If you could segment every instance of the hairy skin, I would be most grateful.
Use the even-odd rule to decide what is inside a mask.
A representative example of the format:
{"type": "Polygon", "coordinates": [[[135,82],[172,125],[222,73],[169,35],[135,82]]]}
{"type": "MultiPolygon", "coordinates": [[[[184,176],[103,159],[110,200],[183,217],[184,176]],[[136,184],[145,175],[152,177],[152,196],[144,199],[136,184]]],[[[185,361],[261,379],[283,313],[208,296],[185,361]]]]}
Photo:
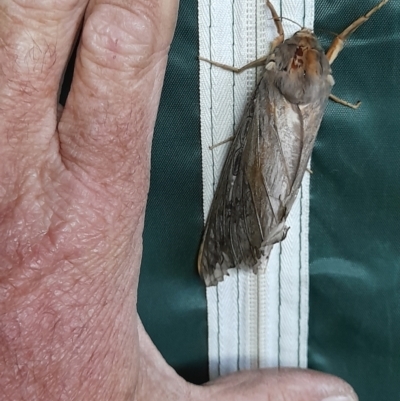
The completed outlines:
{"type": "Polygon", "coordinates": [[[177,0],[107,0],[103,1],[67,0],[3,0],[0,5],[0,386],[0,401],[103,400],[280,400],[317,401],[332,395],[347,395],[349,400],[357,400],[350,387],[339,379],[314,372],[289,370],[247,372],[224,378],[205,386],[195,386],[185,382],[162,358],[147,335],[136,312],[136,298],[142,247],[142,231],[149,179],[151,141],[170,43],[176,19],[177,0]],[[77,57],[73,84],[64,110],[57,111],[57,98],[62,75],[82,19],[84,27],[77,57]]]}

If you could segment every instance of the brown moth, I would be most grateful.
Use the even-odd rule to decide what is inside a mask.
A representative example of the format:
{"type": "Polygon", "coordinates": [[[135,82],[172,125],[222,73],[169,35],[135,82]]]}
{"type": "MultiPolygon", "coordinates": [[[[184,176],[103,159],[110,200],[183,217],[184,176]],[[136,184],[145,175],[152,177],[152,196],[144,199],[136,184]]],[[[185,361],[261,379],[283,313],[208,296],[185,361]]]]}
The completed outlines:
{"type": "Polygon", "coordinates": [[[206,223],[198,258],[198,271],[207,286],[215,285],[224,278],[230,268],[247,268],[257,273],[260,264],[268,258],[273,245],[285,238],[288,228],[285,223],[294,202],[308,164],[326,105],[329,97],[351,107],[357,107],[330,95],[334,82],[330,66],[342,49],[345,41],[354,31],[390,0],[383,0],[366,14],[355,21],[335,39],[326,54],[312,31],[304,28],[285,41],[281,23],[274,8],[267,0],[267,4],[273,16],[279,36],[274,40],[268,55],[239,69],[225,66],[214,62],[209,63],[238,72],[260,65],[265,65],[265,71],[251,99],[248,103],[226,158],[206,223]]]}

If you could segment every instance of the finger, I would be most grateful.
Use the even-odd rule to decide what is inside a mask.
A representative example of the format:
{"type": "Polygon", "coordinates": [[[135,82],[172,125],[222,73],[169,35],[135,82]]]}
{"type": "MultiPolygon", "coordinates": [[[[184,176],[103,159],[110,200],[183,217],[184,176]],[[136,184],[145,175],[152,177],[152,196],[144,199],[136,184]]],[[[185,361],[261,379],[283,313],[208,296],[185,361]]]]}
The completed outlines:
{"type": "Polygon", "coordinates": [[[207,391],[207,395],[202,394],[203,399],[211,399],[215,401],[255,401],[278,400],[305,401],[357,401],[358,399],[353,389],[344,381],[336,377],[310,370],[290,369],[264,369],[264,370],[241,372],[221,378],[207,384],[203,389],[207,391]]]}
{"type": "Polygon", "coordinates": [[[172,37],[176,18],[177,0],[107,0],[93,0],[89,5],[86,15],[80,47],[77,56],[72,86],[59,125],[62,157],[69,170],[81,176],[89,177],[111,192],[117,187],[131,192],[132,188],[142,188],[143,194],[147,192],[147,185],[143,184],[147,179],[149,165],[150,145],[159,99],[169,47],[172,37]]]}
{"type": "Polygon", "coordinates": [[[49,140],[54,134],[56,122],[57,98],[61,77],[86,5],[86,0],[5,0],[0,3],[0,109],[2,113],[2,118],[0,124],[0,147],[3,152],[7,150],[7,146],[14,148],[21,145],[31,152],[42,144],[47,144],[49,140]]]}

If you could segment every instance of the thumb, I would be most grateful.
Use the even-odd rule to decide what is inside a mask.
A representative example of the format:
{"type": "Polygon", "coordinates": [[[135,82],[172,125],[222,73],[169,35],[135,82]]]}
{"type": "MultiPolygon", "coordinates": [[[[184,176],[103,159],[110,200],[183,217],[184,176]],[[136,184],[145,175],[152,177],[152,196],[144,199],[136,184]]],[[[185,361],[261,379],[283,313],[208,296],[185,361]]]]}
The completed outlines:
{"type": "Polygon", "coordinates": [[[358,398],[353,389],[344,381],[336,377],[311,370],[289,369],[263,369],[263,370],[240,372],[224,377],[208,383],[203,387],[203,391],[209,393],[202,399],[211,399],[215,401],[333,401],[357,401],[358,398]]]}

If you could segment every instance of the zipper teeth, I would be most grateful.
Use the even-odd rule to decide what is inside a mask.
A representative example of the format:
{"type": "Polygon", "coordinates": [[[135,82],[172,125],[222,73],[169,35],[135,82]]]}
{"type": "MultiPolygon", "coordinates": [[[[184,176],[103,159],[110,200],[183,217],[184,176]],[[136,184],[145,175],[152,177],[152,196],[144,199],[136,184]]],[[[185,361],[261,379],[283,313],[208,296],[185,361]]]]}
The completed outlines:
{"type": "MultiPolygon", "coordinates": [[[[250,369],[256,367],[254,363],[257,357],[257,348],[256,346],[258,337],[257,322],[253,315],[257,310],[257,289],[254,285],[254,277],[250,274],[243,274],[239,272],[240,279],[239,284],[240,291],[242,295],[238,319],[239,323],[239,329],[241,334],[239,348],[239,365],[241,369],[250,369]]],[[[249,0],[245,2],[246,9],[244,14],[235,16],[237,19],[241,19],[245,26],[244,35],[243,46],[238,50],[242,55],[245,64],[254,60],[256,39],[255,34],[255,21],[254,16],[257,0],[249,0]]],[[[251,69],[244,71],[245,77],[245,93],[246,97],[244,99],[247,103],[253,91],[255,79],[255,71],[251,69]]]]}
{"type": "MultiPolygon", "coordinates": [[[[268,297],[267,290],[268,289],[267,282],[267,276],[266,272],[267,264],[265,261],[262,267],[265,271],[258,276],[258,294],[259,302],[258,323],[259,327],[258,340],[258,367],[262,368],[267,366],[267,332],[267,295],[268,297]]],[[[266,6],[266,2],[263,0],[259,2],[259,11],[257,14],[258,21],[257,38],[259,56],[265,55],[269,51],[270,43],[274,38],[272,37],[274,36],[269,28],[267,7],[266,6]]]]}
{"type": "MultiPolygon", "coordinates": [[[[246,279],[244,284],[247,286],[247,299],[245,304],[246,309],[242,315],[240,324],[247,325],[247,344],[246,348],[248,369],[253,369],[258,367],[257,359],[258,355],[258,290],[256,281],[252,275],[247,275],[246,279]]],[[[247,52],[247,63],[255,59],[257,55],[256,17],[257,5],[258,0],[247,1],[246,18],[247,29],[246,32],[246,49],[242,49],[247,52]]],[[[255,85],[256,73],[253,69],[246,70],[247,100],[248,101],[255,85]]]]}
{"type": "MultiPolygon", "coordinates": [[[[262,356],[265,355],[264,340],[266,337],[266,315],[265,302],[266,298],[265,285],[266,279],[265,274],[256,275],[248,275],[247,283],[248,289],[247,322],[243,318],[241,323],[248,325],[248,353],[250,360],[250,368],[259,368],[262,363],[262,356]]],[[[247,34],[246,39],[248,63],[266,54],[268,50],[266,30],[266,5],[265,0],[254,0],[247,3],[247,34]]],[[[256,70],[252,69],[247,71],[247,88],[248,98],[251,96],[263,70],[261,69],[256,70]]]]}

